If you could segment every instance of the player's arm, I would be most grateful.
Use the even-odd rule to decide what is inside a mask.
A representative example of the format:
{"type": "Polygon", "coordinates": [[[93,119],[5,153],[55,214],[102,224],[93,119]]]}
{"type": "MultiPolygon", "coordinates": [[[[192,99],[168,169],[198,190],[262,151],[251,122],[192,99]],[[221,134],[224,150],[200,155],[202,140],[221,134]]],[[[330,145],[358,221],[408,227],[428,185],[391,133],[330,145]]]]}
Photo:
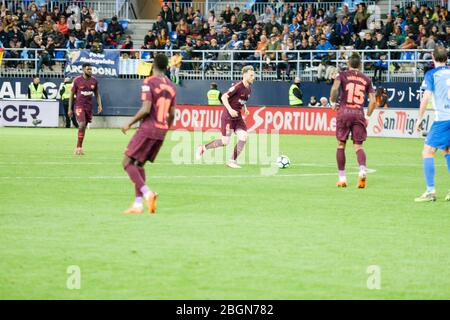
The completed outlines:
{"type": "Polygon", "coordinates": [[[121,129],[124,134],[136,123],[144,118],[148,115],[149,115],[152,107],[152,103],[148,100],[144,100],[141,107],[134,117],[125,125],[121,128],[121,129]]]}
{"type": "Polygon", "coordinates": [[[419,110],[419,113],[415,128],[417,132],[420,132],[421,130],[421,126],[424,115],[431,97],[432,92],[429,90],[425,90],[422,98],[419,110]]]}
{"type": "Polygon", "coordinates": [[[330,103],[332,110],[336,110],[336,104],[339,91],[340,84],[340,80],[336,79],[335,79],[332,86],[330,94],[330,103]]]}
{"type": "Polygon", "coordinates": [[[228,100],[229,96],[227,91],[222,97],[222,102],[225,107],[228,111],[230,113],[231,117],[236,117],[238,116],[238,112],[236,110],[232,109],[231,105],[230,105],[228,100]]]}
{"type": "Polygon", "coordinates": [[[368,108],[367,117],[369,117],[371,116],[373,112],[376,107],[376,101],[375,94],[374,92],[370,92],[369,95],[369,103],[368,108]]]}
{"type": "Polygon", "coordinates": [[[101,96],[99,90],[98,85],[97,85],[94,92],[96,96],[98,108],[98,114],[102,113],[103,107],[102,109],[102,105],[101,96]]]}
{"type": "Polygon", "coordinates": [[[73,116],[73,107],[74,95],[75,95],[73,91],[72,91],[69,96],[68,112],[68,116],[71,117],[73,116]]]}
{"type": "Polygon", "coordinates": [[[168,123],[169,128],[172,127],[175,117],[175,113],[176,107],[175,102],[170,108],[169,110],[168,123]]]}

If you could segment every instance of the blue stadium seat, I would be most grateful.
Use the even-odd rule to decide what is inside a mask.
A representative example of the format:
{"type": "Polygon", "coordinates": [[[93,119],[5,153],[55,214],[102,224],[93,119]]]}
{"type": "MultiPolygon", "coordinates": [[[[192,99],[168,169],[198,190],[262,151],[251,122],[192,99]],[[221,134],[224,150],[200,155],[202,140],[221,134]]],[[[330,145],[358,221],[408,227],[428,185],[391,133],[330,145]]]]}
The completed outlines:
{"type": "Polygon", "coordinates": [[[119,20],[118,22],[122,27],[125,32],[128,28],[129,22],[128,20],[119,20]]]}
{"type": "Polygon", "coordinates": [[[63,51],[55,51],[55,59],[64,59],[65,57],[65,52],[63,51]]]}
{"type": "Polygon", "coordinates": [[[169,36],[170,42],[175,43],[177,40],[177,35],[176,31],[171,31],[170,33],[169,31],[169,36]]]}

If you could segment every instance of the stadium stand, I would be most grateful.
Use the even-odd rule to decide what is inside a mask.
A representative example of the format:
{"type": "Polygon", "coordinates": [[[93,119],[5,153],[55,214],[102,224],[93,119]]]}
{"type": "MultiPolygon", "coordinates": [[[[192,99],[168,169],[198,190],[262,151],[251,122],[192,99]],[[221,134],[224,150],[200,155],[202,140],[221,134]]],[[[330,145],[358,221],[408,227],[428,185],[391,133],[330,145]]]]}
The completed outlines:
{"type": "Polygon", "coordinates": [[[161,51],[171,56],[176,52],[181,52],[182,59],[180,73],[181,79],[231,79],[237,75],[242,66],[252,64],[259,72],[260,80],[287,80],[299,75],[304,80],[329,81],[342,66],[349,52],[357,50],[363,54],[364,68],[370,75],[377,71],[377,79],[402,80],[422,78],[424,70],[430,69],[430,52],[437,45],[450,46],[450,20],[447,1],[392,1],[395,5],[385,17],[377,10],[376,1],[303,2],[261,1],[211,1],[208,6],[205,2],[161,2],[161,11],[154,21],[130,21],[121,16],[116,1],[15,1],[0,0],[0,47],[5,49],[1,75],[28,75],[39,71],[51,76],[61,76],[67,49],[87,49],[97,52],[110,49],[121,50],[121,76],[134,78],[139,60],[150,60],[155,52],[161,51]]]}

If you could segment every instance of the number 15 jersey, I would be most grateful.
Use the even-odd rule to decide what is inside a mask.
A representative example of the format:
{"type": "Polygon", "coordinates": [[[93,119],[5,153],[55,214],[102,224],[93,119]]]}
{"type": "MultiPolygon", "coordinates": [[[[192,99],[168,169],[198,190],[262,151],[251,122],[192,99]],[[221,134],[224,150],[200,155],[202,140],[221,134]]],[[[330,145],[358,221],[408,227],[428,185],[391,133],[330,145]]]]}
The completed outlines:
{"type": "Polygon", "coordinates": [[[149,138],[160,140],[164,140],[166,133],[169,128],[168,121],[168,113],[171,106],[176,106],[176,87],[166,76],[151,76],[144,80],[141,90],[141,100],[151,102],[151,108],[150,112],[141,122],[139,129],[140,133],[145,135],[149,138]]]}
{"type": "Polygon", "coordinates": [[[374,93],[375,91],[371,79],[361,72],[354,70],[347,70],[343,71],[341,70],[335,79],[340,81],[340,90],[339,109],[342,110],[347,109],[360,110],[363,114],[363,109],[366,98],[368,93],[374,93]]]}

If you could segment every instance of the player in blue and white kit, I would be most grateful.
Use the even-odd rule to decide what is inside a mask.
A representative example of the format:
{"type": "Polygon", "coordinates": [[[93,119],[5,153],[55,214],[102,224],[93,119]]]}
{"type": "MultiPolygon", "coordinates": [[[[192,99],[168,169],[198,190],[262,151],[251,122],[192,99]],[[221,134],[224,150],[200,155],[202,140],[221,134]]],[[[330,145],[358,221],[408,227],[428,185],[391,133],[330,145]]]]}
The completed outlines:
{"type": "MultiPolygon", "coordinates": [[[[436,195],[434,179],[435,174],[434,155],[438,149],[443,150],[449,172],[450,172],[450,67],[446,66],[447,58],[447,50],[443,47],[436,47],[433,53],[433,59],[435,68],[427,72],[421,87],[424,92],[420,107],[418,120],[416,124],[416,129],[419,133],[421,129],[421,123],[428,104],[430,100],[435,111],[435,120],[427,136],[423,151],[423,160],[425,177],[427,189],[423,195],[415,199],[416,202],[427,202],[436,200],[436,195]]],[[[450,201],[450,190],[445,199],[446,201],[450,201]]]]}

